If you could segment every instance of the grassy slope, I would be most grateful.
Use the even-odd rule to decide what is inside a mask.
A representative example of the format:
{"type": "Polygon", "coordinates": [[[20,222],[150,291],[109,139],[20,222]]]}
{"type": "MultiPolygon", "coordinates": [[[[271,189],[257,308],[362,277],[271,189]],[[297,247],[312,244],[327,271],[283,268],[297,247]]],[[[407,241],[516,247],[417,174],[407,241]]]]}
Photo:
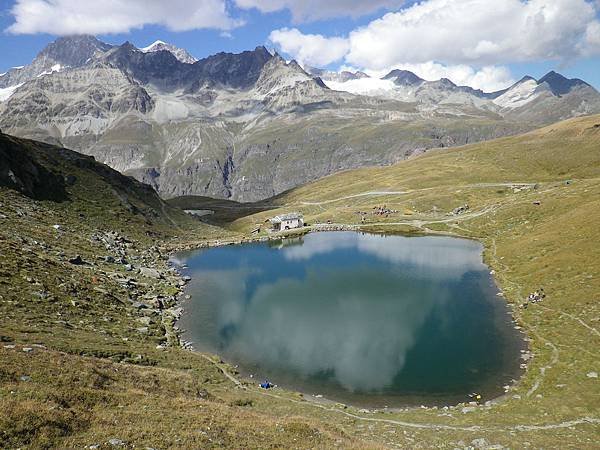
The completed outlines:
{"type": "MultiPolygon", "coordinates": [[[[368,214],[368,227],[390,231],[409,228],[476,236],[486,244],[486,256],[511,304],[518,302],[529,292],[543,285],[550,296],[545,303],[514,312],[532,338],[531,348],[535,355],[522,382],[502,402],[462,414],[461,408],[366,413],[335,405],[315,405],[285,391],[262,392],[249,385],[243,391],[219,371],[232,369],[176,347],[157,351],[156,344],[165,340],[159,323],[151,323],[148,335],[136,333],[138,313],[121,300],[129,294],[110,275],[118,269],[95,259],[94,273],[105,292],[96,291],[89,269],[70,267],[59,253],[80,253],[89,260],[106,253],[88,240],[95,227],[118,230],[136,243],[132,253],[159,267],[161,263],[147,248],[160,239],[164,252],[178,241],[223,238],[227,231],[187,223],[179,230],[128,215],[98,180],[83,178],[71,190],[71,201],[60,203],[31,201],[9,190],[0,190],[3,215],[0,242],[2,252],[0,293],[1,335],[16,348],[0,348],[0,429],[10,446],[83,446],[120,438],[135,446],[170,447],[298,448],[461,447],[477,439],[514,448],[595,448],[599,432],[600,382],[585,375],[598,370],[600,267],[597,240],[600,181],[600,116],[570,121],[520,137],[424,155],[388,168],[364,169],[336,175],[287,193],[273,201],[282,210],[302,210],[310,222],[361,223],[357,213],[384,204],[401,212],[385,218],[368,214]],[[517,192],[499,183],[540,183],[537,189],[517,192]],[[446,213],[468,201],[471,212],[455,217],[446,213]],[[363,195],[375,191],[408,191],[402,195],[363,195]],[[38,282],[54,294],[50,299],[40,297],[38,282]],[[47,349],[33,347],[32,353],[21,352],[21,346],[42,343],[47,349]],[[51,224],[62,223],[65,232],[57,238],[51,224]],[[20,381],[22,375],[32,376],[32,381],[20,381]]],[[[235,220],[228,231],[245,232],[275,213],[267,211],[235,220]]],[[[160,282],[140,279],[153,292],[173,289],[169,279],[160,282]]]]}
{"type": "Polygon", "coordinates": [[[330,448],[336,446],[362,448],[360,440],[347,438],[340,429],[309,418],[275,415],[266,408],[257,408],[261,401],[239,389],[220,371],[218,364],[173,345],[173,335],[166,332],[170,323],[168,311],[162,313],[151,306],[152,299],[161,295],[166,305],[177,291],[178,278],[166,269],[165,259],[169,249],[181,242],[197,242],[230,236],[228,232],[199,223],[161,202],[154,193],[106,168],[66,152],[77,164],[60,156],[58,148],[0,135],[0,150],[16,144],[21,152],[52,172],[76,177],[75,185],[66,187],[68,198],[60,202],[32,200],[11,189],[0,187],[0,411],[0,448],[77,448],[97,444],[107,448],[110,438],[125,441],[128,447],[179,448],[330,448]],[[114,230],[131,242],[124,249],[126,259],[138,267],[154,267],[165,275],[160,281],[125,271],[125,266],[104,261],[104,256],[118,256],[115,249],[93,240],[93,236],[114,230]],[[90,264],[76,267],[67,260],[78,254],[90,264]],[[129,299],[147,303],[147,309],[135,309],[129,299]]]}
{"type": "MultiPolygon", "coordinates": [[[[338,174],[288,192],[274,200],[282,209],[243,218],[230,225],[235,231],[246,231],[275,212],[301,210],[310,223],[330,221],[337,223],[361,225],[359,211],[369,212],[364,228],[380,231],[410,230],[451,233],[479,238],[485,245],[485,259],[496,273],[497,278],[520,323],[528,332],[534,357],[524,377],[503,402],[465,414],[454,408],[448,416],[440,416],[440,411],[428,410],[369,416],[422,424],[435,423],[453,426],[479,426],[477,430],[418,431],[415,437],[428,440],[430,446],[485,437],[489,442],[519,448],[529,445],[534,447],[595,448],[600,434],[600,381],[586,374],[600,371],[600,234],[600,116],[594,116],[567,121],[521,136],[427,154],[391,167],[362,169],[338,174]],[[525,309],[517,307],[528,294],[541,286],[550,294],[545,302],[525,309]],[[385,217],[370,214],[374,207],[384,205],[399,212],[385,217]],[[455,207],[469,203],[470,211],[456,217],[450,213],[455,207]],[[538,184],[515,192],[513,183],[538,184]],[[404,192],[385,195],[381,192],[404,192]]],[[[374,437],[384,432],[385,422],[371,423],[374,437]]],[[[407,445],[411,442],[396,434],[397,442],[407,445]]]]}

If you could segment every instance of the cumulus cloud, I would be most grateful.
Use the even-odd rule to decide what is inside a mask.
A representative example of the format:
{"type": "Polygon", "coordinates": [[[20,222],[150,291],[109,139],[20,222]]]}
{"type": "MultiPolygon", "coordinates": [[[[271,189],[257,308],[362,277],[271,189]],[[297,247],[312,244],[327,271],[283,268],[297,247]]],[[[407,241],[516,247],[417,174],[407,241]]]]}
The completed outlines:
{"type": "Polygon", "coordinates": [[[600,49],[600,23],[594,22],[589,25],[586,31],[585,43],[583,47],[582,52],[585,56],[590,56],[598,53],[598,49],[600,49]]]}
{"type": "MultiPolygon", "coordinates": [[[[411,71],[423,79],[431,81],[447,78],[459,85],[468,86],[488,92],[500,91],[516,82],[507,66],[487,66],[480,69],[476,69],[467,65],[446,66],[438,63],[430,62],[421,64],[402,64],[383,70],[363,70],[372,78],[362,78],[345,82],[325,81],[326,85],[332,89],[364,95],[384,95],[395,88],[393,81],[380,79],[394,69],[398,69],[411,71]]],[[[351,66],[343,66],[339,69],[353,72],[360,70],[351,66]]]]}
{"type": "Polygon", "coordinates": [[[383,75],[395,67],[410,70],[425,79],[433,80],[445,77],[458,84],[463,84],[490,91],[506,87],[514,81],[505,64],[520,62],[551,60],[565,62],[575,59],[600,54],[600,25],[597,2],[586,0],[496,0],[492,9],[488,0],[426,0],[396,12],[392,12],[351,32],[345,38],[320,36],[316,39],[304,39],[313,35],[304,35],[297,30],[281,30],[271,33],[271,39],[283,52],[313,65],[319,60],[325,65],[341,60],[347,65],[369,73],[383,75]]]}
{"type": "Polygon", "coordinates": [[[229,30],[241,25],[240,21],[231,17],[227,9],[225,0],[171,0],[167,2],[160,0],[105,0],[98,2],[75,0],[17,0],[11,11],[15,21],[6,31],[16,34],[50,33],[56,35],[83,34],[104,34],[128,32],[133,29],[139,29],[146,25],[161,25],[173,31],[183,31],[206,28],[225,30],[229,30]]]}
{"type": "Polygon", "coordinates": [[[336,17],[358,17],[384,9],[393,10],[400,7],[406,1],[402,0],[373,0],[369,1],[361,0],[330,0],[326,1],[318,0],[236,0],[236,5],[241,8],[246,9],[255,8],[262,12],[272,12],[287,9],[291,12],[294,22],[301,22],[318,20],[336,17]]]}
{"type": "Polygon", "coordinates": [[[316,34],[303,34],[297,29],[285,29],[275,30],[270,34],[269,39],[281,49],[285,53],[293,56],[299,63],[317,66],[329,65],[334,62],[341,60],[349,51],[349,43],[347,39],[335,37],[324,38],[326,37],[316,34]]]}
{"type": "Polygon", "coordinates": [[[465,64],[492,65],[535,60],[565,60],[600,49],[589,47],[594,42],[587,42],[586,35],[590,26],[598,23],[596,10],[593,4],[585,0],[496,0],[492,9],[488,0],[428,0],[396,13],[390,13],[349,34],[350,50],[346,58],[348,63],[363,67],[379,69],[403,62],[419,63],[438,61],[450,64],[465,64]]]}

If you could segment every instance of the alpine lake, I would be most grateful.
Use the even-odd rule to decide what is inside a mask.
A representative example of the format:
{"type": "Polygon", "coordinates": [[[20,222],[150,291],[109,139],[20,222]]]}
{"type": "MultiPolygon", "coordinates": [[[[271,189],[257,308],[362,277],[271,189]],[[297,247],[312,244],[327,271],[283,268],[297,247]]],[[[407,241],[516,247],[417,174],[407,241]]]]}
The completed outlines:
{"type": "Polygon", "coordinates": [[[183,304],[185,311],[179,323],[185,339],[192,342],[195,349],[216,354],[237,367],[243,377],[258,383],[268,380],[279,387],[350,405],[371,408],[449,405],[471,401],[474,393],[480,395],[482,403],[504,394],[504,387],[519,378],[522,372],[519,352],[525,348],[524,337],[516,328],[508,307],[483,261],[481,244],[473,240],[436,236],[411,237],[350,232],[320,232],[294,238],[196,250],[178,254],[173,259],[183,273],[193,278],[186,289],[192,298],[183,304]]]}

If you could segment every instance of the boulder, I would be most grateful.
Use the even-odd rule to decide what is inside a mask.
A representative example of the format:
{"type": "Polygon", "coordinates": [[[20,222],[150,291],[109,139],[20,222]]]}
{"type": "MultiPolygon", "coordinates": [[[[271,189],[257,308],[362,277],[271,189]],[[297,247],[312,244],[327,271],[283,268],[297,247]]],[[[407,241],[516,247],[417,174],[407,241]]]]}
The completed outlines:
{"type": "Polygon", "coordinates": [[[85,263],[81,257],[82,256],[78,255],[74,257],[69,259],[69,262],[74,265],[81,265],[85,264],[85,263]]]}
{"type": "Polygon", "coordinates": [[[157,270],[151,268],[144,267],[140,268],[140,274],[144,276],[149,278],[162,279],[163,277],[161,273],[157,270]]]}

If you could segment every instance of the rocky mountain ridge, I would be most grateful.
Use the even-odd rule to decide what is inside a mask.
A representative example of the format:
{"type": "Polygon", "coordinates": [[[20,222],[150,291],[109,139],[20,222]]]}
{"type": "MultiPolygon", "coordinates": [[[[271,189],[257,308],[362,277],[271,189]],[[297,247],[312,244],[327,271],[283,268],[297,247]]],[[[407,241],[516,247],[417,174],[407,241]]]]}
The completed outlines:
{"type": "Polygon", "coordinates": [[[260,200],[336,171],[364,166],[389,164],[429,149],[458,145],[513,134],[564,118],[600,111],[600,94],[584,82],[550,74],[539,81],[528,78],[500,93],[486,93],[446,80],[426,81],[408,71],[394,71],[379,81],[387,87],[376,95],[357,95],[338,88],[341,84],[373,82],[366,74],[346,72],[338,74],[316,69],[305,69],[293,60],[289,62],[261,46],[238,54],[220,53],[190,63],[183,61],[175,48],[163,43],[142,50],[127,42],[117,47],[105,44],[90,36],[60,38],[40,53],[30,65],[0,77],[0,87],[5,89],[4,97],[0,96],[0,128],[12,134],[67,146],[92,156],[155,187],[163,196],[202,195],[248,201],[260,200]]]}
{"type": "Polygon", "coordinates": [[[189,64],[192,64],[198,61],[197,59],[184,49],[177,47],[173,45],[160,40],[156,40],[155,42],[146,47],[139,49],[145,53],[161,51],[167,51],[171,53],[181,62],[189,64]]]}

